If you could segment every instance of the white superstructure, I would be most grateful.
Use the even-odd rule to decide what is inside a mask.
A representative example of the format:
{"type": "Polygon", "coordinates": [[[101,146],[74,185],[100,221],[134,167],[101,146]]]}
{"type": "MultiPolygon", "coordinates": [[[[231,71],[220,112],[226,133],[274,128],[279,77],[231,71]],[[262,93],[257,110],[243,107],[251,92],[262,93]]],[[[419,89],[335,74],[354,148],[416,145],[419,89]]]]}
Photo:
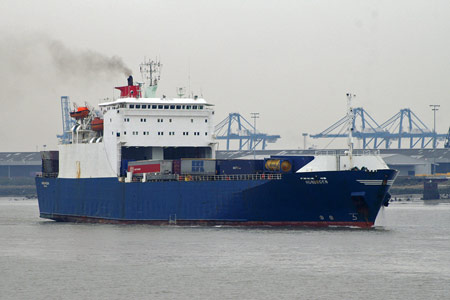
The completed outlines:
{"type": "MultiPolygon", "coordinates": [[[[188,158],[214,158],[215,148],[213,117],[213,105],[196,96],[192,98],[168,98],[164,96],[160,98],[149,98],[144,96],[153,94],[156,89],[156,80],[148,80],[147,86],[141,83],[134,86],[131,75],[128,80],[128,86],[118,87],[122,96],[114,101],[99,104],[100,114],[103,118],[103,130],[99,132],[94,131],[88,120],[93,120],[92,111],[89,117],[79,119],[77,124],[72,130],[72,143],[59,146],[60,157],[59,178],[95,178],[120,176],[121,162],[129,160],[154,160],[188,158]]],[[[152,68],[144,68],[140,69],[153,70],[152,68]]]]}
{"type": "Polygon", "coordinates": [[[210,105],[203,99],[195,99],[179,98],[171,99],[121,98],[116,101],[107,103],[100,104],[104,118],[104,140],[108,143],[112,141],[116,143],[119,142],[124,146],[155,147],[197,147],[201,146],[208,147],[214,146],[213,133],[212,117],[214,113],[210,105]]]}

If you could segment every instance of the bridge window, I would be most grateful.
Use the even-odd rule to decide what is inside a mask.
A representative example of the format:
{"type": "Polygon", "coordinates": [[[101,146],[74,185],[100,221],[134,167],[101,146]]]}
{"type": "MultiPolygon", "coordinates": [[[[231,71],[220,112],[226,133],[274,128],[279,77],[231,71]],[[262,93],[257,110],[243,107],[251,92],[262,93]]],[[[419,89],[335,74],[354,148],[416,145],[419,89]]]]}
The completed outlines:
{"type": "Polygon", "coordinates": [[[177,105],[176,108],[177,109],[181,109],[181,105],[177,105]]]}
{"type": "Polygon", "coordinates": [[[169,105],[164,105],[164,109],[169,109],[169,105]]]}
{"type": "Polygon", "coordinates": [[[197,106],[195,105],[191,107],[193,108],[191,109],[197,109],[197,106]]]}
{"type": "Polygon", "coordinates": [[[188,109],[191,109],[191,107],[192,106],[188,105],[187,104],[186,109],[190,110],[188,109]]]}
{"type": "Polygon", "coordinates": [[[130,109],[134,109],[135,105],[131,104],[129,106],[130,109]]]}
{"type": "Polygon", "coordinates": [[[157,105],[152,105],[152,109],[157,109],[157,105]]]}
{"type": "Polygon", "coordinates": [[[175,105],[171,105],[170,108],[171,109],[175,109],[175,105]]]}
{"type": "Polygon", "coordinates": [[[163,105],[158,105],[158,109],[163,109],[163,105]]]}
{"type": "Polygon", "coordinates": [[[201,105],[197,108],[202,109],[203,109],[203,106],[201,105]]]}
{"type": "Polygon", "coordinates": [[[142,105],[142,109],[146,109],[147,107],[147,105],[142,105]]]}
{"type": "Polygon", "coordinates": [[[136,109],[140,109],[141,107],[141,105],[136,105],[136,109]]]}

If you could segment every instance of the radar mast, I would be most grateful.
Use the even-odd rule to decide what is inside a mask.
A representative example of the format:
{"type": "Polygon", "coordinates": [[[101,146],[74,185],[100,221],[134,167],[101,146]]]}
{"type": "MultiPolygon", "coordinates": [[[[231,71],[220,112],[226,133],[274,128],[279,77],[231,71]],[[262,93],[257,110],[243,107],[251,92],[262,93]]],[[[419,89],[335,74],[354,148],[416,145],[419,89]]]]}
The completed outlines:
{"type": "Polygon", "coordinates": [[[144,62],[140,64],[140,70],[142,78],[143,84],[144,82],[143,92],[145,98],[154,98],[156,94],[157,87],[159,82],[162,65],[158,59],[153,60],[149,59],[148,60],[144,59],[144,62]]]}

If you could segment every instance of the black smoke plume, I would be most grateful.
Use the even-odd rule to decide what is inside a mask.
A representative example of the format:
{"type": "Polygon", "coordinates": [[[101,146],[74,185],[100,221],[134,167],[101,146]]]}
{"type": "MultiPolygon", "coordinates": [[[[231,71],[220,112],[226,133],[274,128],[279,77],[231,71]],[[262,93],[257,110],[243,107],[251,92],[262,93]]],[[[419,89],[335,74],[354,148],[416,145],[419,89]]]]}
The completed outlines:
{"type": "Polygon", "coordinates": [[[54,64],[58,71],[65,74],[71,73],[74,75],[102,73],[108,74],[109,73],[120,73],[127,76],[132,74],[131,68],[127,67],[121,58],[117,56],[109,57],[93,50],[74,50],[68,47],[61,42],[56,40],[48,40],[46,44],[54,64]]]}

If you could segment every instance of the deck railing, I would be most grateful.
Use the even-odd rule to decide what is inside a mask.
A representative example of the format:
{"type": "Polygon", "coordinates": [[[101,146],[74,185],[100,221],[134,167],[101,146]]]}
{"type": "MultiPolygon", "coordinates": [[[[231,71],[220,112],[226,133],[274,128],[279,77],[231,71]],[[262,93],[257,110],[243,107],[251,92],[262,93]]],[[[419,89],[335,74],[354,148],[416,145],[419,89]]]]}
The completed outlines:
{"type": "MultiPolygon", "coordinates": [[[[227,181],[250,180],[282,180],[282,174],[250,174],[228,175],[190,175],[168,174],[153,174],[151,175],[147,174],[145,181],[227,181]]],[[[144,177],[138,176],[140,177],[134,176],[133,179],[134,182],[139,181],[144,181],[144,177]]]]}
{"type": "MultiPolygon", "coordinates": [[[[318,150],[313,154],[316,156],[342,156],[347,155],[347,150],[318,150]]],[[[358,150],[353,150],[353,156],[375,156],[380,155],[380,150],[378,149],[356,149],[358,150]]]]}
{"type": "MultiPolygon", "coordinates": [[[[168,174],[155,174],[146,176],[146,181],[226,181],[249,180],[282,180],[282,174],[250,174],[228,175],[190,175],[168,174]]],[[[36,177],[49,178],[57,178],[59,173],[37,173],[36,177]]],[[[133,181],[142,181],[143,177],[133,177],[133,181]]]]}
{"type": "Polygon", "coordinates": [[[241,174],[237,175],[178,175],[178,181],[226,181],[247,180],[278,180],[282,179],[282,174],[241,174]]]}

